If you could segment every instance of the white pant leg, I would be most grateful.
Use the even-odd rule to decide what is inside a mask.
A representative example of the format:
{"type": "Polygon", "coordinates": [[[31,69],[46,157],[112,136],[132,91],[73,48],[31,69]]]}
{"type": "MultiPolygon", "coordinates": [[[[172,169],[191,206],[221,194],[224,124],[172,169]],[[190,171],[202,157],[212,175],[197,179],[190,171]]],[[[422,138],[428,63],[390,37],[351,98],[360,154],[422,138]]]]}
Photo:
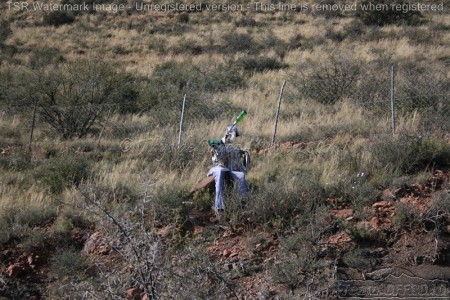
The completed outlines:
{"type": "Polygon", "coordinates": [[[215,181],[215,202],[214,206],[216,210],[222,209],[223,211],[224,207],[224,200],[223,196],[224,182],[225,173],[229,171],[230,170],[221,166],[216,166],[212,168],[208,171],[208,176],[213,176],[215,181]]]}
{"type": "Polygon", "coordinates": [[[245,172],[233,171],[231,173],[233,180],[237,180],[239,184],[239,188],[241,193],[246,194],[248,190],[248,188],[245,177],[245,172]]]}

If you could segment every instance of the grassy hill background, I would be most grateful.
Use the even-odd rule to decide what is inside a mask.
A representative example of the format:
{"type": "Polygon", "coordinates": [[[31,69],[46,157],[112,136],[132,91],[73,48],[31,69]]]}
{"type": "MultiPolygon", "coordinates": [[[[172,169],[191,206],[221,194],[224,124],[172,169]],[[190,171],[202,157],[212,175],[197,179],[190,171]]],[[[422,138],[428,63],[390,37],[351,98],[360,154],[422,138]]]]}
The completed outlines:
{"type": "MultiPolygon", "coordinates": [[[[140,297],[168,299],[269,298],[296,299],[309,296],[351,296],[338,289],[339,283],[366,278],[378,279],[373,272],[381,269],[418,278],[448,280],[449,276],[449,130],[449,64],[450,18],[447,5],[443,11],[406,12],[391,11],[313,11],[313,4],[343,4],[339,1],[304,2],[309,10],[287,11],[256,9],[252,3],[242,2],[244,9],[235,11],[136,11],[134,1],[98,1],[104,4],[123,4],[131,7],[117,13],[102,11],[92,12],[15,10],[1,2],[0,57],[0,230],[1,256],[0,295],[8,299],[41,298],[111,298],[140,297]],[[242,108],[250,112],[240,127],[243,135],[238,143],[252,153],[252,167],[247,176],[252,191],[247,199],[230,193],[224,218],[219,225],[211,213],[212,194],[198,193],[189,206],[182,203],[193,184],[205,175],[211,163],[206,140],[221,137],[229,124],[242,108]],[[275,145],[271,144],[277,97],[283,80],[287,80],[275,145]],[[397,133],[391,129],[391,67],[395,66],[397,133]],[[182,143],[177,145],[182,99],[186,94],[187,104],[182,143]]],[[[81,1],[65,0],[61,4],[75,4],[81,1]]]]}

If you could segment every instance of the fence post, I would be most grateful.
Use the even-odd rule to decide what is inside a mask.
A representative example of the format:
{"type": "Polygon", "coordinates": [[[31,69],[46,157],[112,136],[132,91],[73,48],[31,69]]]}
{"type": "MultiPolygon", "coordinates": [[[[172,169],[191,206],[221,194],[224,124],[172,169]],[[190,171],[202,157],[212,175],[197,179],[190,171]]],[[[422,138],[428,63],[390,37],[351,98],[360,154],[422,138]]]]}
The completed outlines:
{"type": "Polygon", "coordinates": [[[32,153],[32,146],[34,131],[36,123],[36,114],[38,101],[38,97],[35,97],[34,101],[32,117],[31,129],[30,133],[29,142],[29,151],[31,155],[32,153]]]}
{"type": "Polygon", "coordinates": [[[392,134],[395,135],[396,127],[396,123],[395,104],[395,68],[393,64],[391,67],[391,112],[392,130],[392,134]]]}
{"type": "Polygon", "coordinates": [[[181,117],[180,122],[179,129],[178,146],[179,147],[180,147],[182,136],[182,129],[184,118],[185,106],[186,98],[186,94],[184,94],[182,105],[181,117]]]}
{"type": "Polygon", "coordinates": [[[108,121],[112,112],[113,108],[111,107],[106,118],[101,130],[99,134],[99,136],[97,142],[97,147],[101,146],[100,145],[100,142],[104,131],[106,127],[108,121]]]}
{"type": "Polygon", "coordinates": [[[272,139],[272,144],[274,144],[275,140],[276,133],[278,122],[280,110],[282,98],[283,92],[286,82],[286,80],[284,80],[281,87],[279,95],[277,111],[276,110],[276,115],[274,125],[274,129],[272,139]]]}

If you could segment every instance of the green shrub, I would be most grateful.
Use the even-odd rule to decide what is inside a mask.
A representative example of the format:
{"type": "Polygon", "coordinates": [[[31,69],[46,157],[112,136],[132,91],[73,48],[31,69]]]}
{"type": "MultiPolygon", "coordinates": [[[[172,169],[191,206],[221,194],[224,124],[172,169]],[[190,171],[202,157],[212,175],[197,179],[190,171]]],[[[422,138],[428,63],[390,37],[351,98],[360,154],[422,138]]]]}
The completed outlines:
{"type": "Polygon", "coordinates": [[[299,92],[301,94],[307,98],[315,100],[320,103],[325,104],[333,104],[344,98],[352,95],[357,87],[357,82],[361,73],[361,67],[359,63],[343,57],[331,57],[330,59],[309,65],[299,66],[299,74],[294,75],[294,81],[299,92]]]}
{"type": "Polygon", "coordinates": [[[94,128],[99,127],[109,113],[117,109],[121,112],[136,112],[135,104],[138,94],[135,84],[135,78],[129,74],[124,73],[120,74],[113,66],[99,61],[87,60],[80,60],[75,63],[64,63],[40,68],[35,72],[28,72],[24,77],[22,86],[18,85],[17,93],[27,91],[24,98],[29,102],[39,96],[38,111],[42,121],[48,124],[55,133],[66,139],[76,137],[82,138],[93,132],[94,128]]]}
{"type": "Polygon", "coordinates": [[[83,158],[64,155],[60,157],[50,158],[36,169],[34,176],[37,181],[51,192],[56,194],[61,192],[66,188],[79,184],[84,180],[88,178],[90,171],[88,163],[83,158]]]}
{"type": "Polygon", "coordinates": [[[405,229],[411,230],[414,228],[422,227],[423,223],[423,216],[421,212],[414,206],[398,202],[395,206],[395,214],[393,219],[393,223],[394,227],[398,230],[405,229]]]}
{"type": "Polygon", "coordinates": [[[4,19],[1,19],[0,22],[0,45],[2,45],[11,34],[12,32],[10,25],[10,24],[11,23],[4,19]]]}
{"type": "Polygon", "coordinates": [[[419,136],[413,136],[405,134],[400,134],[396,137],[386,137],[378,139],[369,147],[372,157],[373,168],[390,170],[398,175],[407,174],[412,174],[434,165],[439,165],[444,166],[449,164],[450,147],[445,141],[432,138],[426,138],[419,136]]]}
{"type": "Polygon", "coordinates": [[[164,38],[160,37],[153,37],[153,36],[149,38],[148,45],[148,49],[150,50],[154,50],[160,54],[163,54],[167,52],[166,42],[164,38]]]}
{"type": "Polygon", "coordinates": [[[186,143],[178,147],[177,145],[168,143],[166,144],[159,144],[151,146],[144,154],[145,160],[151,163],[158,162],[154,165],[161,168],[173,170],[183,170],[189,167],[198,163],[203,160],[205,153],[202,151],[192,143],[186,143]]]}
{"type": "Polygon", "coordinates": [[[50,259],[50,271],[52,275],[58,278],[68,277],[72,278],[76,278],[85,274],[88,267],[88,263],[85,256],[80,252],[74,249],[62,249],[55,253],[50,259]]]}
{"type": "Polygon", "coordinates": [[[237,27],[254,27],[258,24],[257,23],[254,18],[248,16],[245,16],[238,18],[234,21],[234,25],[237,27]]]}
{"type": "MultiPolygon", "coordinates": [[[[26,208],[17,206],[4,207],[0,213],[0,243],[6,242],[13,237],[30,237],[30,242],[34,241],[32,236],[36,233],[31,229],[36,226],[39,226],[50,220],[56,216],[56,210],[54,207],[38,205],[32,205],[26,208]]],[[[39,239],[35,240],[39,242],[39,239]]]]}
{"type": "Polygon", "coordinates": [[[376,240],[377,236],[377,234],[373,232],[372,231],[370,226],[368,223],[360,222],[361,223],[351,224],[347,225],[347,228],[350,232],[353,238],[358,241],[362,242],[367,241],[371,241],[376,240]]]}
{"type": "Polygon", "coordinates": [[[29,169],[33,166],[33,163],[31,162],[31,158],[29,153],[28,153],[24,151],[20,150],[16,152],[15,152],[10,155],[6,156],[0,156],[0,168],[7,170],[18,171],[25,171],[29,169]]]}
{"type": "Polygon", "coordinates": [[[75,21],[75,17],[73,16],[72,12],[64,11],[50,11],[52,12],[45,13],[43,17],[43,24],[46,25],[51,26],[55,26],[57,27],[62,25],[69,24],[73,23],[75,21]]]}
{"type": "Polygon", "coordinates": [[[64,61],[64,57],[63,56],[58,48],[50,47],[44,47],[42,48],[34,49],[34,51],[30,54],[29,65],[32,69],[37,69],[43,67],[47,65],[60,63],[64,61]]]}
{"type": "Polygon", "coordinates": [[[256,224],[265,224],[271,226],[283,228],[288,225],[295,218],[303,219],[307,216],[313,214],[318,208],[322,206],[324,198],[324,191],[319,182],[318,176],[307,171],[303,170],[297,170],[283,171],[277,167],[259,175],[261,178],[253,182],[254,185],[247,198],[236,196],[226,203],[228,212],[233,216],[232,222],[250,222],[256,224]],[[242,205],[243,200],[245,205],[242,205]]]}
{"type": "Polygon", "coordinates": [[[180,13],[182,14],[178,14],[176,18],[179,23],[188,23],[190,18],[189,19],[189,14],[185,13],[180,13]]]}
{"type": "Polygon", "coordinates": [[[357,12],[357,16],[365,25],[376,26],[383,26],[392,24],[403,25],[415,26],[423,24],[424,22],[422,14],[418,11],[410,10],[404,11],[401,9],[393,9],[393,5],[408,5],[409,2],[398,0],[393,1],[385,0],[375,2],[364,0],[359,7],[360,8],[357,12]],[[377,4],[384,8],[380,10],[374,9],[361,9],[365,6],[369,5],[369,3],[377,4]]]}
{"type": "Polygon", "coordinates": [[[194,40],[183,40],[169,48],[168,50],[177,55],[182,54],[198,55],[202,53],[204,50],[202,46],[198,44],[198,42],[194,40]]]}
{"type": "Polygon", "coordinates": [[[211,93],[220,92],[229,90],[244,86],[245,82],[244,78],[236,67],[230,67],[222,64],[207,66],[198,66],[187,63],[168,62],[157,66],[152,77],[147,83],[139,98],[139,106],[141,111],[152,111],[151,117],[153,118],[152,123],[160,124],[166,124],[170,122],[179,122],[183,93],[188,95],[185,112],[187,112],[186,119],[194,120],[199,119],[211,120],[224,113],[229,111],[230,105],[228,102],[222,101],[218,103],[211,100],[211,93]]]}
{"type": "Polygon", "coordinates": [[[292,36],[287,43],[286,48],[289,50],[293,50],[298,49],[304,47],[306,40],[301,34],[297,34],[293,36],[292,36]]]}
{"type": "Polygon", "coordinates": [[[268,57],[262,57],[246,56],[248,57],[243,57],[237,60],[236,63],[239,67],[243,68],[245,71],[256,72],[262,72],[270,70],[276,70],[284,68],[289,66],[274,58],[268,57]]]}
{"type": "Polygon", "coordinates": [[[255,54],[259,52],[259,48],[256,42],[255,42],[250,34],[242,33],[238,33],[232,32],[234,33],[227,33],[222,36],[223,41],[224,40],[225,44],[221,51],[225,53],[230,53],[243,52],[249,54],[255,54]]]}
{"type": "Polygon", "coordinates": [[[367,259],[366,251],[364,251],[358,248],[358,249],[353,250],[348,252],[343,255],[342,261],[349,267],[354,268],[359,270],[363,270],[369,267],[370,267],[370,260],[367,259]]]}
{"type": "Polygon", "coordinates": [[[448,232],[447,227],[449,225],[450,213],[450,194],[444,191],[443,193],[442,191],[433,195],[430,209],[424,214],[423,223],[424,229],[427,231],[432,231],[437,234],[444,234],[448,232]]]}

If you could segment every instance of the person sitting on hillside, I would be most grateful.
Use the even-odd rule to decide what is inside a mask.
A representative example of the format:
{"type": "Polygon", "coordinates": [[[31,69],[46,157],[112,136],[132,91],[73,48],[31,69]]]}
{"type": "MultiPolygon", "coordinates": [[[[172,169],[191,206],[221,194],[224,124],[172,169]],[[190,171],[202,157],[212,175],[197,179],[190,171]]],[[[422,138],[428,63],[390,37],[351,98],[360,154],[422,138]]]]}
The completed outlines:
{"type": "Polygon", "coordinates": [[[248,188],[245,176],[246,167],[242,160],[243,156],[246,152],[236,147],[229,145],[240,135],[236,126],[231,126],[227,128],[227,132],[220,142],[222,143],[211,145],[213,154],[212,158],[214,165],[208,172],[208,176],[213,176],[215,183],[215,199],[213,209],[217,212],[223,211],[225,207],[223,194],[225,178],[229,173],[232,180],[238,184],[239,191],[243,194],[247,194],[248,188]]]}

